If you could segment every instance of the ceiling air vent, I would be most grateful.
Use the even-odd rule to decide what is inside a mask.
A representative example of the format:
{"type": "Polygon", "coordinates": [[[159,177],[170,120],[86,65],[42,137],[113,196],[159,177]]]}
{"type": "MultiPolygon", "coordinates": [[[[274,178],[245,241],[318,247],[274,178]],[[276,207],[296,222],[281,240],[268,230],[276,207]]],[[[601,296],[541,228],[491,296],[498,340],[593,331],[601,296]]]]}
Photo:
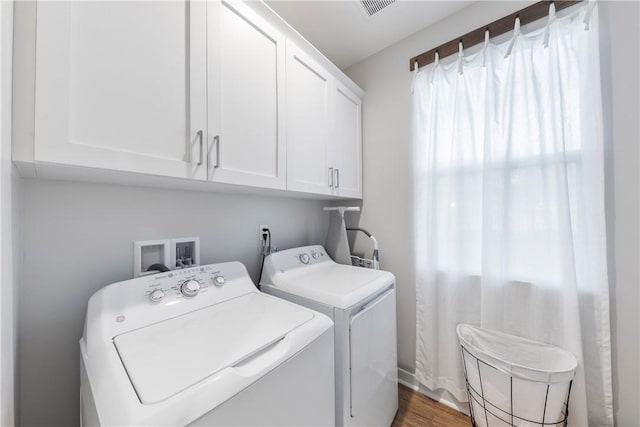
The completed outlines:
{"type": "Polygon", "coordinates": [[[396,0],[359,0],[366,13],[370,17],[376,14],[385,8],[396,2],[396,0]]]}

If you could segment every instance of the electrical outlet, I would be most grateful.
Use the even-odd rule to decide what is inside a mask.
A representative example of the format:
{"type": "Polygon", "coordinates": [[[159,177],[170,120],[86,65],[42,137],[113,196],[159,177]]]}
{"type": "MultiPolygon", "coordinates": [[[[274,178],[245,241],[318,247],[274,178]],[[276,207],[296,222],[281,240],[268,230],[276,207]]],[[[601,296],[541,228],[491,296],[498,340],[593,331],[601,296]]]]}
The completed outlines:
{"type": "Polygon", "coordinates": [[[259,241],[262,242],[266,240],[263,235],[265,229],[268,230],[269,230],[269,226],[265,224],[261,224],[263,225],[259,225],[259,241]]]}

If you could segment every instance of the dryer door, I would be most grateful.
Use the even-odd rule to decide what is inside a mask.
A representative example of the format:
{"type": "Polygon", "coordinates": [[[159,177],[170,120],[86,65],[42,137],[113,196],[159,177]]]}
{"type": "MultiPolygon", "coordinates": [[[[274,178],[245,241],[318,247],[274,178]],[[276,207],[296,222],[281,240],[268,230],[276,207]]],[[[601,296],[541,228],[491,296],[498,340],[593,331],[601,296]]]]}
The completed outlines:
{"type": "Polygon", "coordinates": [[[391,289],[366,305],[350,319],[350,370],[351,412],[352,422],[344,424],[355,425],[383,425],[387,419],[390,426],[398,406],[397,389],[397,364],[395,290],[391,289]]]}

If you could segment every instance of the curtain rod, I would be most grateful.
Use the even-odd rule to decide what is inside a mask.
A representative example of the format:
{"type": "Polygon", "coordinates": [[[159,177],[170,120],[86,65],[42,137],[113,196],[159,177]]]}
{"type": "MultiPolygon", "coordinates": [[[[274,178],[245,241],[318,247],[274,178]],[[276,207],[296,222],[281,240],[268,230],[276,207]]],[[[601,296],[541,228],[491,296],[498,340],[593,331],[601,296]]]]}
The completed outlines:
{"type": "Polygon", "coordinates": [[[435,54],[438,53],[440,59],[458,53],[459,49],[459,43],[462,42],[464,48],[470,47],[485,42],[485,33],[488,29],[491,38],[498,36],[513,30],[515,19],[520,18],[521,25],[525,25],[547,16],[549,11],[550,4],[554,3],[557,12],[558,11],[579,3],[584,0],[558,0],[554,1],[544,0],[533,4],[527,7],[495,21],[489,24],[467,33],[462,36],[415,56],[410,59],[409,70],[413,72],[416,61],[419,67],[427,65],[435,61],[435,54]]]}

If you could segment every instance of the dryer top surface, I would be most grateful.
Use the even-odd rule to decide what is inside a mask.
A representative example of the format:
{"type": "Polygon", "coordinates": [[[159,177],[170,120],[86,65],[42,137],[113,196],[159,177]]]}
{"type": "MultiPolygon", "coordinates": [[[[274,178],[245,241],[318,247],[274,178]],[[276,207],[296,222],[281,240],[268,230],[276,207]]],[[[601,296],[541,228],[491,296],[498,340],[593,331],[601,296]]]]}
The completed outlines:
{"type": "Polygon", "coordinates": [[[261,286],[271,286],[286,292],[341,309],[346,309],[359,303],[378,293],[395,282],[395,276],[389,272],[369,269],[338,264],[329,258],[322,246],[309,246],[291,249],[270,255],[265,261],[264,271],[261,282],[261,286]],[[303,256],[308,253],[308,257],[303,256]]]}

